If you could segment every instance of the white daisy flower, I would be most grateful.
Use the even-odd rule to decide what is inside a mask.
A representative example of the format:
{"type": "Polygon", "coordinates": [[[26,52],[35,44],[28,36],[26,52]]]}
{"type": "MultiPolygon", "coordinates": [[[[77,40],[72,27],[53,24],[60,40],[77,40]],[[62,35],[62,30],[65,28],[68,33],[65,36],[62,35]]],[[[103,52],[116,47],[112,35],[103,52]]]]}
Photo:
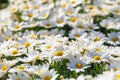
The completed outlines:
{"type": "Polygon", "coordinates": [[[23,24],[25,23],[21,22],[23,23],[16,22],[12,22],[8,25],[8,29],[12,30],[13,31],[22,30],[20,29],[24,28],[23,24]]]}
{"type": "Polygon", "coordinates": [[[6,80],[32,80],[32,79],[27,73],[23,72],[16,72],[18,73],[13,73],[8,75],[9,77],[10,78],[6,80]]]}
{"type": "Polygon", "coordinates": [[[45,27],[45,28],[49,28],[54,27],[56,26],[53,19],[51,18],[47,20],[42,20],[41,25],[45,27]]]}
{"type": "Polygon", "coordinates": [[[57,27],[63,27],[66,23],[66,19],[64,15],[60,15],[54,18],[55,19],[55,23],[57,27]]]}
{"type": "Polygon", "coordinates": [[[84,59],[87,60],[87,59],[91,61],[92,62],[98,62],[98,63],[102,61],[108,61],[110,57],[110,55],[109,54],[105,54],[101,53],[91,52],[92,53],[88,53],[84,55],[84,59]]]}
{"type": "Polygon", "coordinates": [[[44,70],[44,72],[42,72],[40,76],[42,80],[55,80],[58,75],[57,73],[56,75],[56,71],[53,69],[49,70],[44,70]]]}
{"type": "Polygon", "coordinates": [[[91,33],[90,31],[90,36],[87,37],[94,42],[105,41],[106,38],[104,34],[100,33],[101,32],[92,31],[91,33]]]}
{"type": "Polygon", "coordinates": [[[77,29],[72,29],[69,34],[69,37],[72,38],[77,38],[84,37],[88,34],[82,30],[75,28],[77,29]]]}
{"type": "Polygon", "coordinates": [[[23,12],[21,18],[22,16],[22,19],[26,21],[26,20],[30,21],[34,19],[35,17],[36,19],[36,12],[33,11],[35,10],[30,9],[32,10],[25,11],[23,12]]]}
{"type": "Polygon", "coordinates": [[[118,25],[117,27],[118,21],[117,19],[109,18],[108,19],[104,19],[100,24],[101,26],[106,28],[107,29],[119,29],[118,25]]]}
{"type": "Polygon", "coordinates": [[[79,56],[73,56],[69,58],[70,62],[68,63],[67,64],[68,69],[69,69],[73,71],[80,72],[80,71],[84,71],[85,68],[90,67],[86,65],[88,64],[85,63],[83,58],[79,56]]]}
{"type": "Polygon", "coordinates": [[[117,33],[113,32],[113,33],[108,34],[107,43],[110,43],[112,45],[119,45],[120,43],[120,33],[119,32],[117,33]]]}

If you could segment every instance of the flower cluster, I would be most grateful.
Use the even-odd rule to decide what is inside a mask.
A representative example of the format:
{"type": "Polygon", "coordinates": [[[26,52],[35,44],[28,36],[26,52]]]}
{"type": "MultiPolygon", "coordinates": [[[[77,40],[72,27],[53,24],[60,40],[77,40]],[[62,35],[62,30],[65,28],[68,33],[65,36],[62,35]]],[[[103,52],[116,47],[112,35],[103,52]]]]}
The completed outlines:
{"type": "Polygon", "coordinates": [[[1,28],[0,35],[0,80],[107,80],[105,79],[112,80],[120,80],[120,46],[120,1],[118,0],[15,0],[9,0],[9,6],[5,9],[0,12],[0,30],[1,28]]]}

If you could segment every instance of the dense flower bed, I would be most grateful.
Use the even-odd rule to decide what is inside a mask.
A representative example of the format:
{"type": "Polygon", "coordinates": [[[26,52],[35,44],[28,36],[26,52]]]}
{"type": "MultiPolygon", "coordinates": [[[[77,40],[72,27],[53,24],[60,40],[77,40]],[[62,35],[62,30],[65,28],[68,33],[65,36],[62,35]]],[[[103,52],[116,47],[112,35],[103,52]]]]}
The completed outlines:
{"type": "Polygon", "coordinates": [[[9,0],[9,6],[5,9],[0,11],[0,69],[0,80],[120,80],[120,22],[120,0],[15,0],[9,0]]]}

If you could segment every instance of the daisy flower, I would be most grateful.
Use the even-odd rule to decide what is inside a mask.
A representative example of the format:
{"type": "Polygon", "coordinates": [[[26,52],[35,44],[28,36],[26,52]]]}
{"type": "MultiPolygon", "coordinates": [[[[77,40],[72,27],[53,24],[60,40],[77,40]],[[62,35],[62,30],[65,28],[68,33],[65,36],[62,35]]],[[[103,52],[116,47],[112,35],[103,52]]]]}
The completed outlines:
{"type": "Polygon", "coordinates": [[[112,45],[119,45],[120,43],[120,33],[119,32],[117,33],[113,32],[113,33],[108,34],[107,43],[111,44],[112,45]]]}
{"type": "Polygon", "coordinates": [[[10,78],[6,80],[32,80],[32,79],[27,73],[23,72],[16,72],[18,73],[13,73],[8,75],[9,77],[10,78]]]}
{"type": "Polygon", "coordinates": [[[32,10],[25,11],[23,12],[21,18],[22,16],[22,19],[26,21],[30,21],[34,19],[36,16],[36,12],[33,11],[35,10],[30,9],[32,10]]]}
{"type": "Polygon", "coordinates": [[[68,69],[73,70],[71,71],[81,72],[79,71],[84,71],[85,68],[90,67],[88,66],[87,65],[82,57],[76,56],[71,56],[73,57],[69,57],[70,62],[68,63],[67,64],[68,69]]]}
{"type": "Polygon", "coordinates": [[[93,52],[89,53],[88,53],[84,55],[84,59],[87,60],[87,59],[91,61],[92,62],[98,62],[98,63],[102,61],[108,61],[110,57],[110,55],[109,54],[105,54],[93,52]]]}

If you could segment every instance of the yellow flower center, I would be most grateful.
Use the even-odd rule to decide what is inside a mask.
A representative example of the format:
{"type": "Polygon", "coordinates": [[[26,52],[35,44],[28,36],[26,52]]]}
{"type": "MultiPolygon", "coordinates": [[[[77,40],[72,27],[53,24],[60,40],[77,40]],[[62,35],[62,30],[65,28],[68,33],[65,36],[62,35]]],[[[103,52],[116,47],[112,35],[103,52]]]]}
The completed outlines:
{"type": "Polygon", "coordinates": [[[60,24],[64,22],[60,19],[58,20],[57,21],[58,24],[60,24]]]}
{"type": "Polygon", "coordinates": [[[25,42],[24,45],[26,47],[28,47],[32,44],[29,42],[25,42]]]}
{"type": "Polygon", "coordinates": [[[88,26],[88,27],[90,30],[94,28],[92,26],[88,26]]]}
{"type": "Polygon", "coordinates": [[[51,46],[49,45],[47,46],[46,47],[47,50],[51,48],[51,46]]]}
{"type": "Polygon", "coordinates": [[[46,76],[45,75],[44,80],[50,80],[51,78],[51,76],[46,76]]]}
{"type": "Polygon", "coordinates": [[[2,66],[1,70],[4,71],[7,69],[7,66],[2,66]]]}
{"type": "Polygon", "coordinates": [[[61,4],[61,7],[64,8],[66,7],[66,4],[61,4]]]}
{"type": "Polygon", "coordinates": [[[70,20],[72,22],[74,22],[78,19],[76,17],[72,17],[70,20]]]}
{"type": "Polygon", "coordinates": [[[34,14],[30,13],[28,15],[29,18],[33,17],[33,15],[34,14]]]}
{"type": "Polygon", "coordinates": [[[100,41],[100,37],[95,37],[93,41],[95,42],[100,41]]]}
{"type": "Polygon", "coordinates": [[[106,24],[105,27],[108,28],[109,28],[109,24],[106,24]]]}
{"type": "Polygon", "coordinates": [[[43,14],[42,16],[43,18],[47,18],[48,16],[47,12],[46,14],[43,14]]]}
{"type": "Polygon", "coordinates": [[[116,74],[115,77],[115,78],[120,79],[120,74],[116,74]]]}
{"type": "Polygon", "coordinates": [[[79,38],[80,36],[80,34],[75,34],[75,37],[79,38]]]}
{"type": "Polygon", "coordinates": [[[40,56],[37,55],[36,58],[36,60],[40,60],[40,56]]]}
{"type": "Polygon", "coordinates": [[[119,70],[120,69],[116,67],[112,69],[114,70],[115,71],[119,70]]]}
{"type": "Polygon", "coordinates": [[[3,22],[6,27],[8,24],[7,22],[3,22]]]}
{"type": "Polygon", "coordinates": [[[29,37],[31,38],[35,38],[35,34],[30,34],[29,37]]]}
{"type": "Polygon", "coordinates": [[[55,52],[55,56],[62,56],[63,55],[63,51],[60,50],[55,52]]]}
{"type": "Polygon", "coordinates": [[[107,10],[103,8],[102,8],[99,10],[103,13],[107,12],[107,10]]]}
{"type": "Polygon", "coordinates": [[[71,4],[75,4],[75,0],[71,0],[70,3],[71,4]]]}
{"type": "Polygon", "coordinates": [[[118,37],[115,37],[111,39],[113,40],[111,41],[115,42],[119,40],[118,37]]]}
{"type": "Polygon", "coordinates": [[[21,27],[19,25],[15,25],[14,28],[15,29],[19,29],[21,27]]]}
{"type": "Polygon", "coordinates": [[[47,0],[41,0],[43,4],[46,4],[47,2],[47,0]]]}
{"type": "Polygon", "coordinates": [[[16,68],[23,70],[25,67],[22,65],[21,65],[16,68]]]}
{"type": "Polygon", "coordinates": [[[30,8],[29,5],[25,5],[24,8],[25,10],[26,8],[26,10],[30,8]]]}
{"type": "Polygon", "coordinates": [[[16,11],[16,8],[12,7],[14,8],[11,8],[12,13],[13,12],[16,11]]]}
{"type": "Polygon", "coordinates": [[[120,10],[116,10],[118,9],[114,10],[115,13],[120,13],[120,10]]]}
{"type": "Polygon", "coordinates": [[[101,60],[101,57],[99,56],[94,56],[93,59],[96,60],[101,60]]]}
{"type": "Polygon", "coordinates": [[[41,70],[37,70],[37,72],[40,76],[41,73],[41,70]]]}
{"type": "Polygon", "coordinates": [[[66,14],[67,15],[73,14],[72,13],[71,11],[67,11],[66,14]]]}
{"type": "Polygon", "coordinates": [[[46,33],[45,36],[50,36],[50,34],[48,33],[46,33]]]}
{"type": "Polygon", "coordinates": [[[92,6],[88,6],[89,11],[90,10],[93,10],[95,8],[92,6]]]}
{"type": "Polygon", "coordinates": [[[40,7],[38,5],[34,5],[34,9],[38,9],[40,7]]]}
{"type": "Polygon", "coordinates": [[[49,27],[52,25],[49,23],[47,23],[46,26],[49,27]]]}
{"type": "Polygon", "coordinates": [[[102,51],[101,48],[96,48],[96,52],[101,52],[102,51]]]}
{"type": "Polygon", "coordinates": [[[80,63],[76,63],[75,67],[80,69],[80,67],[81,69],[83,65],[80,63]]]}
{"type": "Polygon", "coordinates": [[[23,79],[17,78],[15,79],[17,80],[21,80],[23,79]]]}
{"type": "Polygon", "coordinates": [[[6,41],[10,40],[11,37],[10,36],[6,36],[5,39],[6,41]]]}
{"type": "Polygon", "coordinates": [[[81,25],[78,26],[79,29],[83,29],[85,27],[81,25]]]}
{"type": "Polygon", "coordinates": [[[12,50],[11,53],[12,54],[14,55],[18,54],[18,50],[12,50]]]}

